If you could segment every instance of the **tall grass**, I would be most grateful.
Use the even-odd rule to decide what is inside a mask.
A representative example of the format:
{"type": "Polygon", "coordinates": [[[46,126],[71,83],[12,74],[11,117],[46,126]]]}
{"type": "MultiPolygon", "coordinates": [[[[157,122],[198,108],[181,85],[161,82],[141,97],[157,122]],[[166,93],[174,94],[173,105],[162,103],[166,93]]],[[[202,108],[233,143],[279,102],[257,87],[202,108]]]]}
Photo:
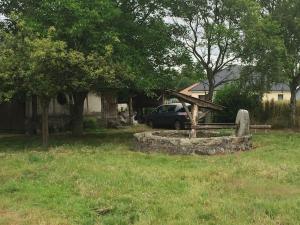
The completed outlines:
{"type": "MultiPolygon", "coordinates": [[[[273,101],[268,101],[261,103],[261,105],[254,110],[252,121],[259,123],[269,124],[273,126],[275,128],[288,128],[291,126],[290,119],[290,106],[288,101],[275,102],[272,100],[273,101]]],[[[297,127],[300,127],[300,103],[297,103],[297,127]]]]}

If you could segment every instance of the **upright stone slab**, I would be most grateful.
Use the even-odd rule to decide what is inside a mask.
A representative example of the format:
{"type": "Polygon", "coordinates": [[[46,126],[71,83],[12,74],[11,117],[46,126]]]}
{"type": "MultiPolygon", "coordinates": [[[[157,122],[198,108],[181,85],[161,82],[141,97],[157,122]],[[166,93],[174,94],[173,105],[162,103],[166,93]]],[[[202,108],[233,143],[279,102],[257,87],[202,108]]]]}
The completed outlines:
{"type": "Polygon", "coordinates": [[[240,111],[239,109],[236,119],[236,123],[237,127],[236,134],[237,137],[241,137],[246,136],[250,134],[250,119],[249,112],[246,110],[241,109],[240,111]]]}

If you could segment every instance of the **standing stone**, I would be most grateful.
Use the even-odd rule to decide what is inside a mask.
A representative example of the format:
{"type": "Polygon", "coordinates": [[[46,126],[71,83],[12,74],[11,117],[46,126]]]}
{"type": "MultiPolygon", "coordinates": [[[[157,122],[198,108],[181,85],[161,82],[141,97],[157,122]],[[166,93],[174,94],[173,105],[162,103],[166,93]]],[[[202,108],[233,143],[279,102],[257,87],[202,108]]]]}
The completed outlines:
{"type": "Polygon", "coordinates": [[[235,122],[237,126],[236,132],[236,136],[239,137],[246,136],[250,134],[250,119],[249,112],[246,110],[240,109],[242,110],[239,110],[236,118],[236,122],[235,122]]]}

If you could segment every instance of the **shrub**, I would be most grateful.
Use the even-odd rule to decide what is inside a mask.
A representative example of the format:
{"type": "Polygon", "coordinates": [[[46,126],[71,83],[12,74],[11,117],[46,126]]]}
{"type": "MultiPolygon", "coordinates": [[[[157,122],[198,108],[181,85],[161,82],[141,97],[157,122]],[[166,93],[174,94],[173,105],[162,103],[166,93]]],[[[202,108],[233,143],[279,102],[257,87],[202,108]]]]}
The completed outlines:
{"type": "Polygon", "coordinates": [[[98,125],[97,118],[93,117],[85,117],[83,123],[84,128],[87,129],[95,129],[99,127],[98,125]]]}
{"type": "Polygon", "coordinates": [[[219,90],[216,94],[214,101],[217,104],[224,106],[226,108],[222,112],[214,113],[214,121],[220,123],[226,123],[230,122],[231,123],[235,121],[236,116],[239,109],[244,109],[249,111],[251,118],[253,118],[260,111],[261,105],[259,95],[255,93],[248,92],[244,92],[242,88],[236,83],[232,83],[223,87],[223,89],[219,90]]]}

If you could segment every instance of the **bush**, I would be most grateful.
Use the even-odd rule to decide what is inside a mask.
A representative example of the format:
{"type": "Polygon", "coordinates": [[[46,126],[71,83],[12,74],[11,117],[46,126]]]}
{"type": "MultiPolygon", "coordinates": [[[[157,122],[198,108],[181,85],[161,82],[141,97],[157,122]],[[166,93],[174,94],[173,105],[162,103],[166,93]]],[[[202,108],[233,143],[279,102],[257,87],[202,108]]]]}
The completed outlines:
{"type": "Polygon", "coordinates": [[[85,117],[83,123],[84,129],[95,129],[99,127],[98,125],[97,118],[93,117],[85,117]]]}
{"type": "Polygon", "coordinates": [[[214,121],[220,123],[226,123],[231,122],[229,123],[235,122],[236,116],[239,109],[244,109],[249,111],[251,118],[255,117],[255,116],[261,109],[261,100],[258,94],[255,93],[245,92],[243,90],[236,82],[231,84],[227,85],[222,89],[217,92],[214,101],[217,104],[224,106],[226,108],[222,112],[214,113],[214,121]]]}

